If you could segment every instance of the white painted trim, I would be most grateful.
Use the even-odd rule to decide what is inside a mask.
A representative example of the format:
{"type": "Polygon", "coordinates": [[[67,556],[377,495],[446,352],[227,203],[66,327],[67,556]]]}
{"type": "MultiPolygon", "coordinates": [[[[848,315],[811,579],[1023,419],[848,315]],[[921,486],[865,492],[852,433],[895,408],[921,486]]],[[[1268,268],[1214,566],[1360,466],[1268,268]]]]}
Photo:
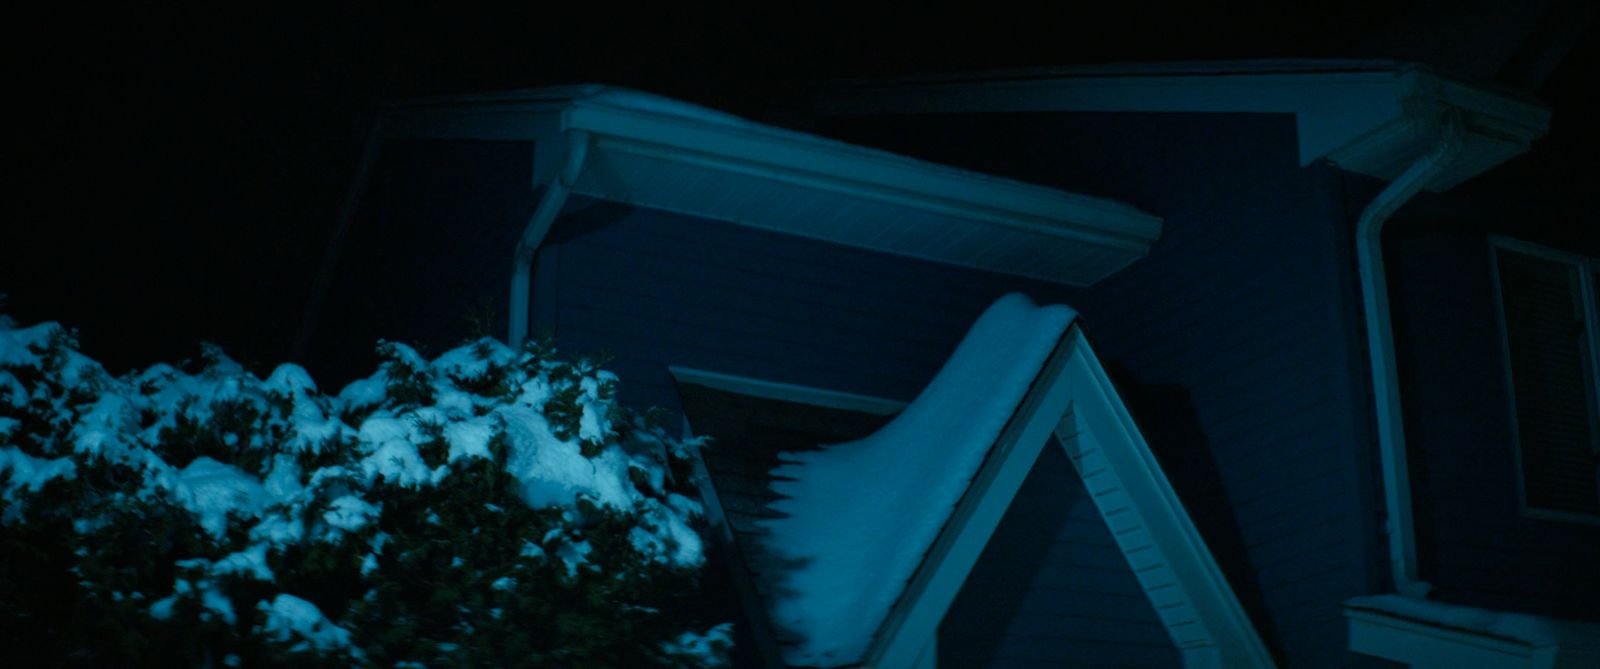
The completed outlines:
{"type": "MultiPolygon", "coordinates": [[[[1272,669],[1273,661],[1123,404],[1079,328],[1074,323],[1051,353],[901,596],[883,622],[862,661],[866,667],[923,669],[937,662],[937,628],[1050,436],[1057,436],[1171,638],[1191,669],[1229,668],[1272,669]]],[[[668,369],[678,382],[763,398],[886,415],[904,408],[901,402],[671,365],[668,369]]]]}
{"type": "Polygon", "coordinates": [[[590,143],[589,135],[581,130],[561,134],[560,140],[566,147],[565,151],[541,151],[536,147],[536,162],[540,154],[549,155],[556,154],[566,157],[559,171],[547,184],[539,202],[525,227],[513,252],[513,263],[509,302],[508,343],[513,348],[521,348],[531,324],[532,266],[538,250],[565,204],[569,190],[584,169],[590,143]]]}
{"type": "Polygon", "coordinates": [[[1509,640],[1426,623],[1375,611],[1346,607],[1344,611],[1348,626],[1350,651],[1406,664],[1419,669],[1461,669],[1465,668],[1548,669],[1556,666],[1558,646],[1536,647],[1509,640]]]}
{"type": "Polygon", "coordinates": [[[535,160],[535,187],[553,184],[563,151],[546,149],[571,133],[588,133],[593,170],[565,185],[572,193],[708,218],[899,255],[1029,277],[1027,263],[1003,262],[982,255],[983,244],[929,244],[903,229],[907,221],[926,221],[935,235],[980,235],[1017,246],[1019,239],[1035,239],[1084,254],[1075,271],[1060,271],[1034,277],[1076,284],[1091,283],[1143,256],[1159,237],[1163,220],[1126,204],[959,169],[760,124],[674,100],[602,86],[578,86],[426,101],[387,109],[389,134],[414,137],[536,141],[540,144],[535,160]],[[665,167],[711,181],[755,177],[776,198],[792,197],[842,209],[867,202],[892,208],[888,214],[864,224],[882,226],[891,233],[875,235],[729,206],[726,192],[714,189],[659,191],[614,177],[631,165],[661,170],[665,167]]]}
{"type": "Polygon", "coordinates": [[[845,82],[823,88],[813,100],[813,110],[825,115],[866,115],[920,113],[1065,112],[1272,113],[1295,115],[1301,165],[1327,158],[1345,169],[1390,180],[1411,149],[1439,132],[1438,121],[1450,109],[1468,119],[1468,141],[1473,159],[1427,183],[1429,190],[1444,190],[1520,153],[1548,129],[1550,109],[1520,94],[1467,84],[1423,66],[1397,63],[1299,63],[1285,66],[1267,60],[1255,68],[1239,63],[1166,65],[1150,68],[1122,67],[1034,71],[1030,73],[977,73],[956,78],[845,82]]]}
{"type": "Polygon", "coordinates": [[[1026,395],[1021,400],[968,487],[900,597],[883,622],[863,658],[866,666],[886,669],[916,666],[917,658],[936,639],[938,627],[1051,434],[1060,416],[1068,410],[1072,399],[1070,388],[1059,372],[1074,353],[1069,343],[1078,326],[1073,325],[1045,362],[1026,395]]]}
{"type": "Polygon", "coordinates": [[[1075,330],[1070,335],[1074,354],[1062,374],[1071,387],[1072,411],[1060,421],[1056,433],[1095,504],[1188,667],[1269,668],[1276,665],[1221,570],[1082,333],[1075,330]]]}
{"type": "Polygon", "coordinates": [[[826,408],[853,411],[883,416],[896,414],[906,406],[905,402],[871,396],[766,380],[681,366],[668,366],[668,370],[677,382],[697,385],[727,392],[767,399],[804,404],[826,408]]]}
{"type": "Polygon", "coordinates": [[[1151,242],[1159,235],[1161,219],[1120,203],[930,163],[810,135],[752,124],[710,123],[700,119],[578,101],[570,113],[568,125],[635,151],[646,150],[655,158],[692,161],[704,166],[728,169],[743,165],[745,171],[783,179],[792,183],[900,204],[910,209],[937,207],[935,211],[1021,226],[1039,232],[1074,232],[1096,239],[1119,240],[1135,249],[1151,242]]]}
{"type": "Polygon", "coordinates": [[[1438,175],[1450,169],[1461,153],[1463,144],[1459,121],[1446,124],[1446,130],[1428,152],[1412,159],[1409,167],[1364,207],[1356,222],[1355,247],[1374,406],[1375,430],[1378,443],[1391,576],[1396,591],[1410,597],[1425,597],[1433,586],[1421,579],[1416,553],[1411,486],[1398,371],[1394,345],[1392,315],[1382,242],[1382,230],[1391,217],[1438,175]]]}
{"type": "Polygon", "coordinates": [[[863,662],[867,667],[911,667],[937,636],[937,627],[1051,434],[1057,436],[1167,631],[1190,669],[1272,669],[1273,660],[1119,397],[1078,326],[1071,326],[1046,363],[902,596],[881,627],[863,662]]]}
{"type": "MultiPolygon", "coordinates": [[[[1532,507],[1528,504],[1514,376],[1506,326],[1507,320],[1498,253],[1500,249],[1571,265],[1577,277],[1590,348],[1590,372],[1588,380],[1592,399],[1600,403],[1600,312],[1596,313],[1594,296],[1595,290],[1593,274],[1600,269],[1600,262],[1580,255],[1501,235],[1489,235],[1489,257],[1496,312],[1496,330],[1499,336],[1507,395],[1507,408],[1512,450],[1516,467],[1516,488],[1521,516],[1531,519],[1594,525],[1600,523],[1600,515],[1532,507]]],[[[1591,418],[1600,417],[1600,404],[1590,406],[1591,418]]]]}

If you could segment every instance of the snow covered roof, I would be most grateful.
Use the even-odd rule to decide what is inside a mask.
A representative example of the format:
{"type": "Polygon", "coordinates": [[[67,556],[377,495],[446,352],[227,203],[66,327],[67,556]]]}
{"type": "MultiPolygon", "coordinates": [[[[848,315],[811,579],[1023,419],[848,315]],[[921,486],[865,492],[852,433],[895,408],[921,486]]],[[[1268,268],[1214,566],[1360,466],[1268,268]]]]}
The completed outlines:
{"type": "MultiPolygon", "coordinates": [[[[782,516],[756,522],[768,534],[753,539],[763,558],[752,570],[764,596],[761,604],[769,618],[786,664],[804,666],[926,666],[938,626],[1041,450],[1054,435],[1073,463],[1165,627],[1190,664],[1268,669],[1273,662],[1077,327],[1073,310],[1063,306],[1038,306],[1016,293],[997,300],[978,320],[930,385],[895,418],[865,439],[789,453],[765,484],[783,498],[768,505],[782,516]]],[[[794,388],[783,388],[784,396],[799,397],[794,388]]],[[[749,548],[734,536],[737,552],[749,548]]]]}
{"type": "Polygon", "coordinates": [[[535,184],[550,184],[575,156],[581,164],[565,186],[579,194],[724,221],[905,256],[1076,285],[1089,285],[1142,257],[1160,234],[1161,220],[1125,204],[935,164],[758,123],[683,102],[635,91],[592,84],[418,101],[384,111],[384,134],[393,136],[536,141],[535,184]]]}
{"type": "Polygon", "coordinates": [[[937,376],[911,404],[886,426],[868,438],[792,455],[793,461],[775,470],[775,491],[785,497],[772,506],[785,515],[768,521],[767,545],[779,558],[797,565],[783,576],[772,612],[775,626],[798,635],[800,644],[785,649],[785,659],[792,665],[837,666],[859,661],[963,495],[1075,315],[1064,306],[1036,307],[1024,296],[1012,294],[996,302],[981,316],[937,376]]]}
{"type": "Polygon", "coordinates": [[[1381,60],[1300,60],[1281,60],[1125,64],[966,73],[960,75],[838,82],[822,89],[813,106],[818,113],[834,115],[1001,112],[1127,112],[1284,113],[1296,116],[1301,165],[1327,158],[1346,170],[1392,180],[1435,140],[1446,116],[1460,117],[1467,134],[1462,157],[1426,185],[1430,190],[1443,191],[1523,152],[1549,129],[1550,109],[1525,95],[1455,77],[1428,66],[1381,60]]]}

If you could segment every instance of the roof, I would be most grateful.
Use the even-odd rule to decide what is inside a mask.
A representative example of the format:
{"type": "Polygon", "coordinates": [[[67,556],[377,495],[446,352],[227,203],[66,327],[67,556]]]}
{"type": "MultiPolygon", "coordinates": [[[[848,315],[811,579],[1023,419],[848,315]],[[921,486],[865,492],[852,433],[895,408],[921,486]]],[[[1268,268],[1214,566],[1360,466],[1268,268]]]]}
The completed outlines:
{"type": "Polygon", "coordinates": [[[1142,257],[1160,234],[1161,219],[1125,204],[922,161],[758,123],[672,99],[619,88],[585,85],[424,100],[389,107],[384,113],[385,135],[406,137],[536,141],[534,185],[551,183],[573,155],[581,163],[567,188],[581,195],[692,215],[910,257],[1074,285],[1089,285],[1142,257]]]}
{"type": "Polygon", "coordinates": [[[1467,131],[1461,158],[1427,184],[1429,190],[1443,191],[1523,152],[1549,129],[1550,109],[1528,96],[1487,84],[1468,81],[1427,66],[1380,60],[1267,60],[1107,65],[980,72],[955,75],[835,82],[818,90],[814,110],[825,115],[1034,112],[1277,113],[1295,115],[1301,165],[1326,159],[1346,170],[1392,180],[1436,140],[1447,117],[1458,117],[1467,131]]]}
{"type": "Polygon", "coordinates": [[[1035,307],[1028,298],[1014,294],[1001,298],[980,317],[941,370],[916,399],[884,427],[863,439],[790,455],[773,473],[778,517],[764,520],[767,548],[792,566],[781,574],[777,587],[787,592],[773,601],[773,617],[779,626],[797,633],[800,642],[785,654],[792,664],[826,666],[849,664],[860,659],[964,494],[1075,315],[1063,306],[1035,307]]]}
{"type": "MultiPolygon", "coordinates": [[[[729,490],[740,503],[758,502],[761,508],[732,510],[756,518],[754,528],[722,528],[746,558],[761,557],[748,567],[765,610],[788,663],[809,666],[924,666],[944,615],[1040,453],[1054,437],[1065,450],[1175,646],[1189,659],[1207,666],[1271,667],[1271,658],[1083,336],[1065,307],[1035,307],[1023,296],[1004,297],[981,317],[928,388],[893,420],[871,436],[844,444],[751,454],[770,475],[713,471],[715,491],[729,490]],[[754,481],[767,491],[744,490],[754,481]]],[[[852,396],[758,383],[692,370],[679,370],[680,382],[747,391],[826,406],[876,410],[885,404],[852,396]]]]}

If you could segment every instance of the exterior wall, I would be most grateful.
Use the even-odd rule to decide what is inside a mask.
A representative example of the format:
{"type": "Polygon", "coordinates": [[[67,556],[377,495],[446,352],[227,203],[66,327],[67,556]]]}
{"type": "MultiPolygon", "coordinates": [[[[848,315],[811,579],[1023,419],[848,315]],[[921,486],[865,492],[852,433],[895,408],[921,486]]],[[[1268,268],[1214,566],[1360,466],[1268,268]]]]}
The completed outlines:
{"type": "Polygon", "coordinates": [[[612,203],[585,200],[570,203],[535,262],[534,330],[553,333],[558,346],[570,354],[605,352],[622,381],[621,398],[631,404],[678,410],[678,399],[666,365],[678,365],[737,375],[908,401],[931,379],[983,309],[1006,292],[1023,291],[1036,300],[1071,303],[1071,291],[1058,286],[939,265],[724,223],[612,203]]]}
{"type": "MultiPolygon", "coordinates": [[[[1062,115],[994,118],[952,117],[870,124],[834,133],[904,152],[1126,201],[1166,217],[1165,235],[1147,258],[1087,291],[879,254],[684,216],[573,198],[536,261],[534,323],[570,354],[607,353],[628,404],[680,409],[667,364],[907,400],[926,384],[976,317],[1000,294],[1020,290],[1040,301],[1072,304],[1185,502],[1270,646],[1296,666],[1335,666],[1358,662],[1345,652],[1340,600],[1374,590],[1377,538],[1367,435],[1349,238],[1332,223],[1345,213],[1326,170],[1295,165],[1292,120],[1274,115],[1062,115]]],[[[476,300],[504,300],[511,244],[537,199],[526,179],[527,146],[422,142],[410,157],[378,170],[383,179],[347,245],[336,290],[323,314],[339,314],[344,340],[367,347],[376,335],[452,345],[471,332],[458,315],[476,300]]],[[[1007,536],[1054,536],[1043,562],[1025,564],[1012,554],[984,573],[1026,575],[1035,592],[995,641],[945,650],[958,655],[982,647],[996,663],[1057,657],[1074,643],[1072,622],[1100,610],[1096,635],[1138,645],[1148,642],[1148,619],[1116,615],[1118,603],[1072,584],[1109,556],[1076,531],[1094,533],[1086,515],[1050,528],[1051,514],[1028,512],[1006,520],[1007,536]]],[[[321,350],[334,359],[358,350],[334,341],[321,350]]],[[[1148,663],[1164,663],[1165,651],[1151,650],[1148,663]]]]}
{"type": "Polygon", "coordinates": [[[1453,193],[1420,196],[1392,221],[1386,241],[1408,443],[1412,456],[1414,501],[1424,579],[1436,585],[1438,599],[1469,605],[1600,621],[1600,568],[1600,525],[1524,515],[1519,497],[1511,399],[1487,235],[1500,234],[1592,257],[1600,257],[1600,238],[1584,229],[1600,211],[1562,210],[1560,194],[1549,192],[1512,166],[1453,193]]]}
{"type": "Polygon", "coordinates": [[[1061,447],[1053,439],[1041,453],[941,625],[938,643],[940,667],[1101,667],[1182,667],[1180,656],[1061,447]]]}
{"type": "Polygon", "coordinates": [[[1124,201],[1166,218],[1164,233],[1147,258],[1087,290],[1076,303],[1085,328],[1202,532],[1270,647],[1291,667],[1351,666],[1368,662],[1347,652],[1340,601],[1377,589],[1380,539],[1357,296],[1350,236],[1343,230],[1344,204],[1329,167],[1297,165],[1293,118],[1279,115],[1054,113],[945,115],[835,120],[829,131],[844,138],[934,160],[1124,201]]]}

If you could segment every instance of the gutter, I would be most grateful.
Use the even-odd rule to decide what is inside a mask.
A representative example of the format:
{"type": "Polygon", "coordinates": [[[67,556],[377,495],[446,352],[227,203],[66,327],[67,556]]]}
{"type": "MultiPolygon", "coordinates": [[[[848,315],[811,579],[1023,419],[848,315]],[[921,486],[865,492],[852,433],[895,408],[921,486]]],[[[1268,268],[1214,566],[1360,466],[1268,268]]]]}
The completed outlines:
{"type": "Polygon", "coordinates": [[[1410,481],[1386,276],[1383,262],[1382,229],[1390,217],[1437,176],[1446,171],[1462,152],[1464,132],[1459,114],[1450,111],[1442,121],[1441,132],[1433,149],[1419,158],[1368,204],[1358,219],[1356,245],[1375,404],[1378,439],[1384,487],[1390,567],[1396,592],[1406,597],[1425,598],[1434,587],[1419,577],[1411,502],[1410,481]]]}
{"type": "Polygon", "coordinates": [[[587,157],[590,140],[589,133],[580,129],[564,132],[564,138],[569,142],[565,161],[555,178],[548,184],[515,249],[511,282],[508,342],[511,347],[520,348],[528,333],[533,260],[538,249],[564,205],[571,188],[581,173],[587,157]]]}

